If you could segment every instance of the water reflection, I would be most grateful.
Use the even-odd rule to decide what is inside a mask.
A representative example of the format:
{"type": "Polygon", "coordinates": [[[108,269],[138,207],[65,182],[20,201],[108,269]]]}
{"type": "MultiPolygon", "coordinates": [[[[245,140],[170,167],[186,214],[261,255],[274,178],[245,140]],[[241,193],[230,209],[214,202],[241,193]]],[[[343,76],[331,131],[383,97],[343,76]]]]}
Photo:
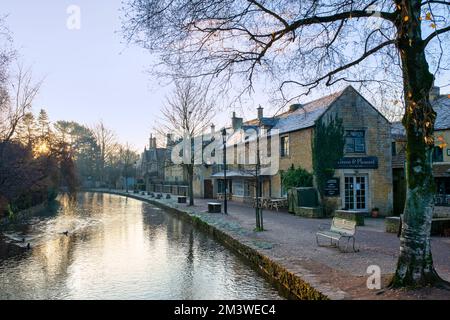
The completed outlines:
{"type": "Polygon", "coordinates": [[[253,270],[233,254],[210,238],[186,223],[159,209],[139,201],[117,196],[92,193],[82,193],[75,202],[66,197],[60,197],[58,208],[43,213],[26,224],[12,226],[0,234],[0,299],[250,299],[279,298],[277,291],[253,270]],[[32,245],[30,251],[20,244],[23,237],[32,245]]]}

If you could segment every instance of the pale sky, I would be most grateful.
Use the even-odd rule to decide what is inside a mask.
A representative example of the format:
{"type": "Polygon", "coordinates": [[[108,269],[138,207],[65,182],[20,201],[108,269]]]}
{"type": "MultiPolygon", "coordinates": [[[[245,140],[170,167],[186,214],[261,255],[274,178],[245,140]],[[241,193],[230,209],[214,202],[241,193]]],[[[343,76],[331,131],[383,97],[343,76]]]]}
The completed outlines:
{"type": "Polygon", "coordinates": [[[32,67],[34,77],[38,80],[44,78],[44,84],[34,106],[35,111],[43,107],[47,110],[52,121],[61,120],[72,120],[89,125],[101,119],[110,127],[116,131],[122,142],[129,141],[138,149],[142,149],[147,142],[153,122],[152,117],[162,103],[167,90],[158,86],[145,71],[149,68],[151,56],[148,52],[136,46],[128,46],[124,43],[120,30],[120,12],[121,0],[41,0],[37,1],[23,0],[2,0],[0,14],[7,14],[6,23],[13,35],[14,47],[18,49],[20,60],[24,65],[32,67]],[[71,5],[78,5],[81,10],[81,30],[69,30],[66,25],[68,17],[67,8],[71,5]]]}
{"type": "MultiPolygon", "coordinates": [[[[36,80],[44,79],[44,84],[34,105],[35,112],[45,107],[52,121],[63,120],[72,120],[89,126],[102,119],[106,125],[114,130],[122,143],[129,142],[138,150],[142,150],[146,144],[159,110],[170,90],[161,86],[146,72],[152,63],[152,57],[149,52],[135,45],[125,45],[121,32],[121,0],[1,0],[0,16],[7,15],[6,23],[13,35],[14,47],[18,49],[20,60],[25,66],[31,66],[36,80]],[[68,30],[67,21],[70,15],[67,11],[70,5],[77,5],[81,10],[81,25],[79,30],[68,30]]],[[[260,103],[265,104],[260,99],[262,94],[258,92],[255,99],[260,100],[248,104],[255,107],[244,111],[244,118],[254,117],[257,113],[254,109],[260,103]]],[[[233,110],[226,110],[217,116],[216,124],[217,128],[229,122],[229,118],[233,110]]],[[[236,110],[240,115],[244,110],[236,110]]]]}

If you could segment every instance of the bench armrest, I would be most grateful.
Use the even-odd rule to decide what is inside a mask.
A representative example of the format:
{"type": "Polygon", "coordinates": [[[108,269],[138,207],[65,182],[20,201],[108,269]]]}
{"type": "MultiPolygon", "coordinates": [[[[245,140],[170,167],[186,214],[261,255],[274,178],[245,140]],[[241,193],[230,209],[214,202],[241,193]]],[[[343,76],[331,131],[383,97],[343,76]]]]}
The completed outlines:
{"type": "Polygon", "coordinates": [[[330,229],[330,225],[329,224],[325,224],[323,223],[319,225],[318,230],[319,231],[326,231],[330,229]]]}

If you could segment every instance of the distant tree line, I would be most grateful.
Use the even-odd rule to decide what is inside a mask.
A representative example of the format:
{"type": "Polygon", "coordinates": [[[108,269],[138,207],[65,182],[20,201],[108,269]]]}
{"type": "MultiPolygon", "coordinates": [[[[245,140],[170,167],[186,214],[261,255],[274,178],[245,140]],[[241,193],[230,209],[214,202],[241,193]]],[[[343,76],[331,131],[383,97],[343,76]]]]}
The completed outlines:
{"type": "Polygon", "coordinates": [[[138,157],[128,144],[122,146],[116,141],[115,134],[101,122],[91,127],[71,121],[58,121],[51,123],[46,111],[42,109],[36,114],[32,112],[33,103],[41,86],[41,82],[34,82],[31,70],[22,67],[12,68],[13,62],[17,62],[16,52],[12,49],[10,36],[0,17],[0,216],[16,212],[55,198],[60,190],[74,195],[80,186],[116,186],[122,175],[132,176],[134,171],[129,168],[137,161],[138,157]]]}

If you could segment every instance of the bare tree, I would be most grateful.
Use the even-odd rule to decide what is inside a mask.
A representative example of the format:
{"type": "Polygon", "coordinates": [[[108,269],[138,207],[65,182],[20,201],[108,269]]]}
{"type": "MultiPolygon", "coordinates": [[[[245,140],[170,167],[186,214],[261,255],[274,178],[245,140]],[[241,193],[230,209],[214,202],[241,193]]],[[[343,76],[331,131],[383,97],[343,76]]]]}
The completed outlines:
{"type": "Polygon", "coordinates": [[[186,140],[191,142],[191,150],[182,150],[186,153],[183,158],[189,157],[188,161],[183,161],[182,166],[187,175],[189,188],[189,205],[194,205],[193,183],[194,163],[193,141],[195,137],[202,135],[206,129],[210,126],[215,113],[214,103],[207,99],[205,90],[192,79],[175,80],[175,88],[172,96],[168,97],[165,106],[161,109],[162,117],[162,122],[159,123],[158,131],[162,133],[171,133],[186,140]]]}
{"type": "Polygon", "coordinates": [[[431,156],[435,115],[429,100],[429,93],[440,70],[447,68],[450,60],[443,48],[448,45],[450,10],[450,2],[445,0],[307,0],[303,1],[235,0],[172,1],[168,0],[130,0],[126,15],[125,29],[128,40],[135,40],[160,56],[162,64],[171,66],[181,63],[189,75],[205,77],[213,81],[225,83],[235,80],[244,80],[247,88],[251,90],[256,74],[269,75],[273,83],[277,83],[283,97],[287,100],[308,94],[315,88],[337,85],[344,81],[355,83],[366,89],[397,87],[402,95],[396,100],[403,100],[404,110],[403,122],[407,132],[407,195],[397,270],[392,282],[393,287],[435,285],[445,284],[434,269],[430,241],[430,230],[434,204],[433,199],[434,182],[432,174],[431,156]]]}
{"type": "Polygon", "coordinates": [[[0,17],[0,112],[2,112],[4,108],[6,108],[9,100],[8,87],[7,83],[8,77],[8,68],[11,62],[15,56],[15,51],[10,48],[12,43],[12,39],[9,31],[4,22],[4,17],[0,17]]]}
{"type": "Polygon", "coordinates": [[[9,142],[14,135],[20,123],[29,111],[31,110],[32,104],[38,93],[42,82],[34,83],[31,71],[30,69],[25,69],[21,66],[19,66],[16,75],[10,80],[10,90],[8,93],[8,97],[0,112],[0,140],[4,142],[9,142]]]}
{"type": "Polygon", "coordinates": [[[134,176],[132,170],[133,165],[135,166],[137,161],[139,157],[136,151],[134,151],[133,147],[127,142],[124,146],[120,146],[119,153],[119,157],[121,162],[123,166],[123,176],[125,179],[125,183],[126,191],[128,194],[128,179],[129,177],[134,176]]]}
{"type": "Polygon", "coordinates": [[[117,148],[116,138],[115,133],[104,125],[103,121],[99,121],[98,123],[93,126],[92,131],[95,137],[97,143],[100,150],[99,161],[99,174],[100,182],[104,184],[105,178],[105,166],[115,152],[117,148]]]}
{"type": "Polygon", "coordinates": [[[32,150],[37,138],[37,130],[35,118],[33,113],[31,112],[27,112],[24,116],[22,120],[19,124],[17,131],[17,135],[20,142],[31,150],[32,150]]]}

